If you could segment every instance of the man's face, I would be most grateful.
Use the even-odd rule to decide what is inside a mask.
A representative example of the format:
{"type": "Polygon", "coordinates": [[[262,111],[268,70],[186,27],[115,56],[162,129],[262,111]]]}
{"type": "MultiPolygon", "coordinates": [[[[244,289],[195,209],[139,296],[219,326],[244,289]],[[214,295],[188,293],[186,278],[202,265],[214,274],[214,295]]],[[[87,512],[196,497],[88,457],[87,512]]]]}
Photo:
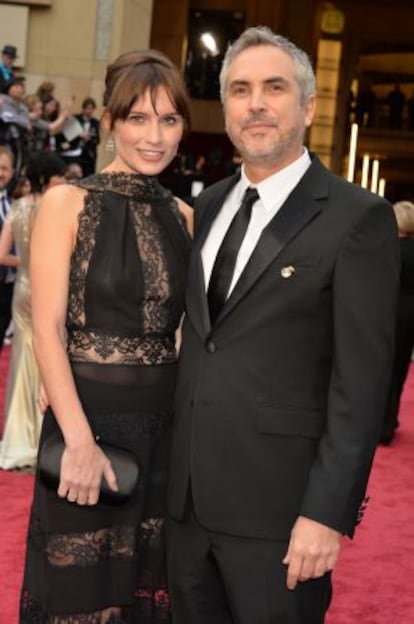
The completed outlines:
{"type": "Polygon", "coordinates": [[[2,56],[2,60],[5,66],[11,68],[13,65],[14,59],[15,58],[11,56],[3,53],[2,56]]]}
{"type": "Polygon", "coordinates": [[[83,109],[83,115],[88,118],[91,118],[93,115],[95,111],[95,107],[93,105],[87,104],[83,109]]]}
{"type": "Polygon", "coordinates": [[[11,159],[9,155],[5,153],[0,153],[0,190],[4,190],[7,186],[11,180],[13,175],[13,167],[11,159]]]}
{"type": "Polygon", "coordinates": [[[226,130],[231,140],[242,156],[247,170],[251,167],[267,170],[267,175],[286,166],[302,154],[303,139],[306,128],[312,123],[315,107],[315,101],[313,97],[302,103],[295,65],[290,56],[280,49],[270,45],[261,45],[247,48],[235,58],[229,69],[224,104],[226,130]]]}
{"type": "Polygon", "coordinates": [[[8,90],[8,94],[13,100],[21,102],[24,98],[25,92],[25,86],[23,82],[18,82],[10,86],[8,90]]]}

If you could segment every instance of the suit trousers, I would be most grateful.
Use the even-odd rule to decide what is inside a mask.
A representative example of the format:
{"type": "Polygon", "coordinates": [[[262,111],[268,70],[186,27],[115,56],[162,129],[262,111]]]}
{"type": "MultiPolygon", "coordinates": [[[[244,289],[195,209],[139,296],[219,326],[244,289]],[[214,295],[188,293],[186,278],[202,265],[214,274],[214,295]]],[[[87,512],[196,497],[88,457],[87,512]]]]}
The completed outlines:
{"type": "Polygon", "coordinates": [[[0,283],[0,350],[2,348],[6,332],[8,327],[11,320],[11,312],[13,291],[14,283],[0,283]]]}
{"type": "Polygon", "coordinates": [[[331,577],[330,573],[321,578],[299,583],[294,591],[286,589],[286,566],[282,564],[288,545],[286,541],[261,540],[254,538],[232,536],[211,531],[201,526],[191,505],[184,522],[177,522],[169,517],[167,525],[168,572],[174,624],[322,624],[331,599],[331,577]]]}

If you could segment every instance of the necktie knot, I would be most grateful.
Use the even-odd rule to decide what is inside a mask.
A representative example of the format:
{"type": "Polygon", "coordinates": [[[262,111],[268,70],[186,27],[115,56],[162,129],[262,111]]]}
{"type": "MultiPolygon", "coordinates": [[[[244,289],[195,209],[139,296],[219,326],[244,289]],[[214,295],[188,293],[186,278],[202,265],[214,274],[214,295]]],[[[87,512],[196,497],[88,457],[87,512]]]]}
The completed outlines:
{"type": "Polygon", "coordinates": [[[252,187],[248,187],[245,192],[242,200],[241,207],[248,206],[250,207],[250,211],[255,202],[259,199],[259,195],[257,189],[252,187]]]}

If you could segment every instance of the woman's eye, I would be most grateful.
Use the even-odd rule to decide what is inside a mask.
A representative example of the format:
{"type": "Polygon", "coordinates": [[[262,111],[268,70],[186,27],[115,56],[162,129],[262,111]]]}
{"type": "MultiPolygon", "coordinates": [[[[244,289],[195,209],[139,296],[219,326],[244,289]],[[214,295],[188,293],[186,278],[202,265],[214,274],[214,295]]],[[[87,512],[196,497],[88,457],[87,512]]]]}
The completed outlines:
{"type": "Polygon", "coordinates": [[[134,123],[141,123],[144,121],[144,117],[143,115],[133,114],[131,115],[129,115],[128,120],[134,123]]]}
{"type": "Polygon", "coordinates": [[[163,121],[166,125],[171,126],[176,125],[179,121],[179,117],[174,115],[169,115],[165,117],[164,116],[163,121]]]}

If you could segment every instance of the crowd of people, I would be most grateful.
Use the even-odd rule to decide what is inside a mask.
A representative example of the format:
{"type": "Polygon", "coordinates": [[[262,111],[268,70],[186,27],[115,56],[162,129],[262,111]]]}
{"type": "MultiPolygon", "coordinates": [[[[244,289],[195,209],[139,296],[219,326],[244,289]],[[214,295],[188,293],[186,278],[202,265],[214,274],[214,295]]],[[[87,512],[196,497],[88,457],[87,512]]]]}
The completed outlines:
{"type": "MultiPolygon", "coordinates": [[[[308,55],[294,43],[264,27],[250,27],[228,48],[219,77],[226,130],[236,153],[231,175],[201,191],[192,208],[157,180],[174,159],[190,126],[189,101],[181,73],[165,55],[155,50],[129,51],[107,66],[102,125],[115,145],[112,163],[94,174],[94,150],[85,165],[86,135],[73,138],[71,109],[59,113],[45,84],[30,104],[49,125],[42,125],[49,148],[26,157],[13,143],[0,147],[1,239],[1,332],[8,328],[12,291],[15,332],[7,397],[8,413],[0,455],[6,468],[13,441],[21,434],[28,464],[36,466],[20,607],[20,624],[127,624],[277,624],[323,624],[332,594],[331,576],[345,535],[352,537],[365,509],[367,482],[383,424],[393,364],[400,267],[397,224],[391,205],[384,199],[331,173],[303,144],[317,107],[315,77],[308,55]],[[130,462],[139,467],[139,479],[124,496],[123,477],[104,449],[123,449],[126,473],[130,462]],[[23,157],[27,187],[11,208],[6,189],[23,157]],[[36,462],[37,441],[41,457],[57,470],[57,486],[36,462]],[[108,493],[123,495],[122,505],[102,496],[103,483],[108,493]],[[24,406],[18,376],[29,377],[24,406]],[[61,183],[69,165],[72,182],[61,183]],[[61,455],[47,457],[51,448],[61,448],[61,455]],[[63,128],[50,127],[63,114],[63,128]]],[[[6,74],[5,104],[23,113],[24,82],[6,74]]],[[[91,121],[86,134],[99,142],[99,127],[91,128],[95,102],[87,99],[81,115],[91,121]]],[[[21,134],[29,136],[34,123],[29,118],[21,134]]],[[[5,46],[2,53],[13,56],[12,46],[5,46]]]]}
{"type": "Polygon", "coordinates": [[[48,81],[41,83],[35,93],[26,94],[25,77],[14,73],[13,64],[17,56],[17,48],[12,45],[6,45],[2,48],[0,67],[0,145],[8,145],[14,154],[14,176],[17,183],[25,176],[25,171],[28,161],[37,154],[54,153],[61,157],[67,165],[76,164],[81,170],[81,177],[85,177],[94,173],[96,168],[97,148],[100,141],[100,124],[95,115],[97,107],[95,100],[89,96],[84,99],[80,111],[75,112],[74,108],[75,102],[73,97],[68,97],[59,102],[55,95],[55,84],[48,81]]]}
{"type": "Polygon", "coordinates": [[[409,97],[408,97],[399,83],[395,84],[383,98],[379,97],[370,83],[362,83],[356,95],[350,91],[349,112],[350,123],[354,121],[360,125],[367,128],[378,127],[384,127],[394,130],[405,130],[414,131],[414,90],[409,97]]]}

